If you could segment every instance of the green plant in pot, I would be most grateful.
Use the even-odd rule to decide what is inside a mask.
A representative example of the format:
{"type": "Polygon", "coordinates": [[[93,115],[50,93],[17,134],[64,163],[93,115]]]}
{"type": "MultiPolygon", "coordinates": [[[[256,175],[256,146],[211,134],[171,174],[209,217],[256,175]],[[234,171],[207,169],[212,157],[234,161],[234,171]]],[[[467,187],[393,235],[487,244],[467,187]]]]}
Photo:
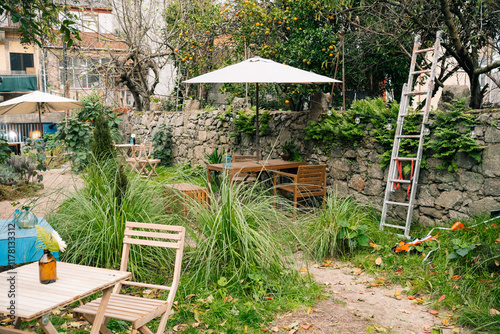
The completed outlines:
{"type": "Polygon", "coordinates": [[[291,141],[285,141],[283,145],[282,144],[282,149],[281,158],[286,161],[290,160],[295,161],[300,161],[302,160],[298,151],[295,144],[291,141]]]}

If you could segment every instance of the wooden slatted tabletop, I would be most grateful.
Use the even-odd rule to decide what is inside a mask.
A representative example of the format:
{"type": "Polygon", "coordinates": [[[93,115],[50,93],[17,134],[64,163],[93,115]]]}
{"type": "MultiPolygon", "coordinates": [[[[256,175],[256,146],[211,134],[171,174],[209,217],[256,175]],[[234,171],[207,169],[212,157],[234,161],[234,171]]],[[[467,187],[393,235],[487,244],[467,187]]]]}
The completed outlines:
{"type": "Polygon", "coordinates": [[[25,321],[30,321],[50,312],[55,309],[65,306],[102,290],[110,288],[120,281],[131,278],[131,273],[122,271],[112,270],[92,267],[61,262],[57,262],[57,274],[58,280],[54,283],[45,285],[39,282],[39,274],[38,261],[12,270],[0,273],[0,313],[9,313],[8,307],[13,299],[15,303],[16,316],[25,321]],[[9,298],[9,294],[10,284],[7,279],[15,275],[15,298],[9,298]]]}
{"type": "Polygon", "coordinates": [[[207,176],[210,183],[211,179],[211,171],[222,171],[227,170],[229,174],[230,180],[232,180],[233,176],[238,173],[258,172],[262,170],[279,170],[292,168],[296,168],[302,165],[307,165],[307,162],[287,161],[280,159],[268,159],[270,160],[250,161],[232,162],[230,167],[224,167],[222,163],[218,164],[212,164],[207,166],[207,176]]]}

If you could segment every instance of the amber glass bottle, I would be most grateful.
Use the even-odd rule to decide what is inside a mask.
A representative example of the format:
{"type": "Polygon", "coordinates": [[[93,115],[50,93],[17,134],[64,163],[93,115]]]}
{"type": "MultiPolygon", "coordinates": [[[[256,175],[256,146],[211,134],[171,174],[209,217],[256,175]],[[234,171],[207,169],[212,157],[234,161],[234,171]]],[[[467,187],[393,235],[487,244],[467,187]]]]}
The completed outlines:
{"type": "Polygon", "coordinates": [[[48,250],[44,250],[44,254],[39,261],[39,270],[40,282],[43,284],[47,284],[51,283],[56,282],[57,277],[56,268],[56,264],[57,262],[54,256],[48,250]]]}

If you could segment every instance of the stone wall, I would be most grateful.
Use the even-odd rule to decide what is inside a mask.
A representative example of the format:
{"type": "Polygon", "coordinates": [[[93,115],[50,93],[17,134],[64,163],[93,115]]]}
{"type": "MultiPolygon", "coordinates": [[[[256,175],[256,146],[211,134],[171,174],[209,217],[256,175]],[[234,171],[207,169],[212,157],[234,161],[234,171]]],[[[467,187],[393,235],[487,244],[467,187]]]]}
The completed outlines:
{"type": "MultiPolygon", "coordinates": [[[[480,144],[486,146],[483,152],[483,161],[479,164],[466,156],[458,156],[458,171],[450,172],[436,168],[442,163],[436,158],[427,158],[428,170],[421,170],[414,217],[423,224],[434,222],[444,222],[478,215],[500,207],[500,125],[500,111],[490,111],[480,114],[479,119],[482,125],[476,126],[477,139],[480,144]]],[[[321,117],[317,114],[306,112],[283,112],[275,111],[271,113],[270,135],[260,138],[263,157],[278,158],[281,144],[289,139],[295,142],[305,161],[311,164],[323,163],[327,165],[328,185],[344,195],[350,195],[360,200],[371,203],[380,209],[383,201],[388,167],[383,169],[380,165],[382,149],[372,138],[367,137],[362,146],[357,148],[335,149],[328,152],[324,152],[305,139],[304,128],[311,119],[321,117]]],[[[215,148],[233,154],[254,154],[254,140],[242,135],[240,142],[237,137],[231,136],[236,132],[233,123],[222,119],[223,111],[201,111],[195,110],[182,113],[168,112],[156,112],[124,115],[123,131],[128,134],[136,133],[141,142],[146,135],[150,140],[158,124],[165,123],[172,127],[175,163],[204,164],[205,155],[211,153],[215,148]]],[[[400,190],[399,199],[403,199],[406,193],[400,190]]],[[[403,213],[395,211],[396,216],[403,213]]]]}

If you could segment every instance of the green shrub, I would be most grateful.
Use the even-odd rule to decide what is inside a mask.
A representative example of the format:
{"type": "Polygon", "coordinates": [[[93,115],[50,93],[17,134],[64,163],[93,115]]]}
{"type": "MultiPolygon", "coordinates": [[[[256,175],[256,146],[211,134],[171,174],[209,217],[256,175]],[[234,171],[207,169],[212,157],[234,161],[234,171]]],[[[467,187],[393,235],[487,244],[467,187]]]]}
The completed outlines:
{"type": "Polygon", "coordinates": [[[98,161],[106,160],[115,157],[116,154],[109,126],[103,115],[99,114],[95,120],[94,124],[93,133],[93,138],[91,148],[92,156],[98,161]]]}
{"type": "Polygon", "coordinates": [[[0,139],[0,164],[4,162],[6,158],[7,158],[11,155],[11,151],[7,143],[8,142],[7,139],[1,138],[0,139]]]}
{"type": "Polygon", "coordinates": [[[154,157],[161,160],[160,165],[164,165],[167,166],[171,164],[172,160],[172,138],[171,127],[167,126],[166,124],[162,123],[158,128],[152,139],[153,146],[154,150],[154,157]]]}
{"type": "Polygon", "coordinates": [[[0,165],[0,184],[3,185],[7,185],[9,186],[14,185],[21,182],[21,178],[18,172],[17,174],[13,167],[5,165],[0,165]]]}
{"type": "Polygon", "coordinates": [[[477,161],[481,163],[482,148],[477,143],[475,139],[470,137],[470,133],[469,126],[475,124],[475,117],[466,113],[465,102],[466,104],[466,97],[459,100],[453,100],[454,104],[448,104],[450,110],[444,111],[437,111],[434,118],[435,120],[432,129],[432,136],[430,141],[425,146],[433,151],[433,156],[442,160],[441,168],[453,171],[457,170],[456,160],[458,152],[463,152],[477,161]]]}
{"type": "Polygon", "coordinates": [[[304,238],[304,244],[307,245],[309,253],[315,260],[319,261],[325,258],[340,254],[350,253],[359,246],[368,246],[368,238],[366,234],[369,225],[373,220],[372,210],[367,206],[360,203],[349,197],[345,198],[340,198],[336,192],[332,192],[327,196],[325,205],[321,210],[305,220],[302,230],[305,231],[304,238]]]}
{"type": "Polygon", "coordinates": [[[14,172],[18,175],[20,179],[27,183],[34,181],[34,177],[38,175],[38,168],[39,164],[35,157],[30,155],[13,155],[6,159],[6,164],[11,167],[14,172]]]}

